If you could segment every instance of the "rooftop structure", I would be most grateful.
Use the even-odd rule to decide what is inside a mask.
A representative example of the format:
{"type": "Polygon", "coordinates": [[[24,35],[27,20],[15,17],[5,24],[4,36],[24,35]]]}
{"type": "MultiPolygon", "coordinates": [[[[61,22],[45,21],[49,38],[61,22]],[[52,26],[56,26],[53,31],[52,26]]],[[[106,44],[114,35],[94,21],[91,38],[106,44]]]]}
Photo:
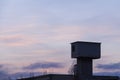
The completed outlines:
{"type": "Polygon", "coordinates": [[[101,53],[100,55],[101,51],[100,47],[101,48],[100,46],[102,45],[99,43],[94,42],[90,42],[76,41],[78,42],[71,43],[71,52],[72,56],[71,54],[72,58],[85,58],[98,59],[101,57],[101,53]]]}
{"type": "Polygon", "coordinates": [[[74,75],[57,74],[52,74],[40,76],[26,78],[18,79],[19,80],[119,80],[119,77],[115,76],[94,76],[93,73],[93,64],[92,64],[94,59],[99,59],[101,56],[101,43],[92,42],[88,42],[79,41],[72,43],[71,44],[71,56],[72,58],[76,58],[77,59],[77,63],[74,68],[74,75]]]}
{"type": "MultiPolygon", "coordinates": [[[[60,74],[46,74],[48,75],[44,75],[31,77],[18,79],[16,80],[74,80],[74,75],[60,74]]],[[[94,76],[90,79],[83,79],[86,80],[117,80],[120,78],[116,76],[94,76]]]]}
{"type": "Polygon", "coordinates": [[[93,59],[99,59],[101,54],[101,49],[100,48],[101,44],[96,42],[90,42],[76,41],[78,42],[71,43],[71,56],[72,58],[76,58],[77,59],[77,63],[75,69],[76,67],[75,72],[75,76],[76,80],[84,80],[86,78],[87,79],[91,79],[93,75],[93,67],[92,69],[93,65],[92,62],[93,64],[93,59]]]}
{"type": "Polygon", "coordinates": [[[36,76],[27,78],[17,79],[18,80],[73,80],[73,75],[69,75],[61,74],[46,74],[48,75],[36,76]]]}

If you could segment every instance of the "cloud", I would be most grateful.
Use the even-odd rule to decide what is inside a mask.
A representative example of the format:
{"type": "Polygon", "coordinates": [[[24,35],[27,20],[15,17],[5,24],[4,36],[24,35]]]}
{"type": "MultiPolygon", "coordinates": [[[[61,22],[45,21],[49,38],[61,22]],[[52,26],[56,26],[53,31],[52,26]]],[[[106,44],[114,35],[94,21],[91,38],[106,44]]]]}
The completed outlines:
{"type": "Polygon", "coordinates": [[[0,38],[0,43],[4,45],[3,46],[17,47],[20,46],[26,46],[31,45],[38,42],[37,40],[36,42],[36,39],[29,36],[30,35],[16,34],[9,34],[7,35],[1,35],[0,38]]]}
{"type": "Polygon", "coordinates": [[[16,77],[16,79],[25,78],[33,76],[42,75],[42,72],[16,72],[18,73],[11,74],[11,79],[15,79],[16,77]]]}
{"type": "Polygon", "coordinates": [[[30,65],[23,68],[24,69],[29,69],[27,70],[36,69],[41,69],[39,68],[43,69],[56,68],[63,68],[64,67],[61,63],[53,62],[43,62],[39,63],[34,63],[30,65]]]}
{"type": "Polygon", "coordinates": [[[53,34],[53,39],[56,40],[65,41],[72,40],[83,37],[84,31],[83,32],[84,28],[82,28],[79,26],[74,26],[76,25],[72,26],[62,26],[62,25],[58,27],[53,29],[53,31],[55,34],[54,36],[53,34]]]}
{"type": "MultiPolygon", "coordinates": [[[[56,1],[55,3],[49,2],[53,4],[54,5],[47,5],[47,6],[43,4],[39,6],[46,6],[44,7],[39,7],[39,12],[38,10],[39,2],[36,2],[34,6],[34,2],[30,3],[30,5],[25,2],[20,1],[16,2],[16,0],[14,3],[10,2],[7,8],[11,8],[6,12],[11,16],[8,16],[10,18],[6,18],[2,19],[2,27],[1,31],[3,36],[0,40],[2,61],[4,62],[9,61],[11,61],[8,63],[15,61],[16,63],[20,63],[22,66],[23,62],[27,63],[38,59],[43,61],[46,57],[50,62],[50,59],[54,60],[55,57],[58,60],[65,61],[69,58],[65,58],[70,55],[68,51],[70,51],[69,47],[67,47],[71,45],[65,43],[69,43],[76,40],[80,40],[82,39],[92,41],[96,40],[97,41],[105,41],[110,45],[107,45],[111,47],[116,43],[116,40],[120,41],[119,34],[119,20],[120,20],[118,16],[114,17],[116,16],[107,13],[104,15],[99,15],[101,14],[101,10],[103,14],[103,9],[106,11],[110,9],[102,8],[101,8],[100,4],[91,3],[96,5],[94,5],[94,6],[87,2],[87,5],[85,0],[80,2],[85,2],[85,5],[79,5],[79,3],[70,1],[70,3],[62,3],[62,1],[58,1],[56,6],[56,1]],[[58,51],[56,52],[54,51],[59,49],[62,51],[58,51]],[[94,9],[99,7],[102,9],[94,9]],[[23,3],[22,7],[18,4],[22,4],[23,3]],[[15,13],[11,15],[14,11],[16,12],[15,13]],[[87,10],[83,11],[83,8],[87,10]],[[12,8],[12,6],[17,6],[15,7],[12,8]],[[107,42],[109,42],[112,41],[110,44],[107,42]],[[32,3],[32,8],[30,7],[31,5],[32,3]],[[97,15],[96,12],[96,11],[93,10],[97,10],[97,15]],[[32,16],[32,13],[36,13],[34,14],[32,16]],[[23,48],[19,47],[18,46],[23,46],[21,47],[23,48]],[[75,6],[71,6],[71,4],[73,5],[75,6]],[[64,9],[62,8],[60,7],[64,7],[64,9]],[[26,8],[21,9],[24,7],[26,8]],[[15,11],[17,10],[19,10],[20,11],[15,11]],[[16,5],[11,5],[14,4],[16,5]],[[105,15],[107,14],[108,16],[105,15]],[[19,34],[21,35],[16,35],[19,34]],[[52,53],[53,55],[50,54],[52,53]]],[[[120,14],[116,12],[115,14],[120,14]]],[[[108,49],[111,51],[111,48],[108,49]]],[[[117,50],[112,50],[115,51],[119,51],[117,50]]],[[[114,12],[115,8],[114,10],[111,12],[114,12]]]]}
{"type": "Polygon", "coordinates": [[[14,35],[10,35],[8,36],[2,36],[1,35],[0,40],[6,43],[13,43],[18,42],[22,40],[21,37],[22,36],[14,35]]]}
{"type": "Polygon", "coordinates": [[[0,79],[3,80],[7,80],[9,76],[8,77],[8,73],[4,72],[5,71],[0,70],[0,79]]]}
{"type": "Polygon", "coordinates": [[[101,69],[103,70],[101,71],[94,73],[94,75],[108,76],[120,76],[120,62],[116,63],[106,64],[98,64],[96,67],[96,68],[101,69]]]}
{"type": "Polygon", "coordinates": [[[0,79],[3,80],[7,80],[9,76],[8,72],[4,69],[4,65],[0,64],[0,79]]]}
{"type": "Polygon", "coordinates": [[[0,65],[0,68],[4,67],[2,66],[4,65],[0,65]]]}
{"type": "Polygon", "coordinates": [[[115,63],[107,64],[99,64],[95,67],[102,69],[111,70],[120,70],[120,61],[119,63],[115,63]]]}
{"type": "MultiPolygon", "coordinates": [[[[42,75],[44,73],[42,72],[35,72],[25,71],[21,71],[12,73],[10,72],[14,72],[9,68],[8,67],[7,69],[5,64],[0,64],[0,80],[10,80],[8,79],[13,80],[15,80],[19,78],[28,77],[33,76],[42,75]]],[[[7,66],[8,66],[8,65],[7,64],[7,66]]],[[[9,64],[9,66],[10,66],[10,65],[9,64]]],[[[14,67],[14,69],[15,69],[15,68],[14,67]]]]}

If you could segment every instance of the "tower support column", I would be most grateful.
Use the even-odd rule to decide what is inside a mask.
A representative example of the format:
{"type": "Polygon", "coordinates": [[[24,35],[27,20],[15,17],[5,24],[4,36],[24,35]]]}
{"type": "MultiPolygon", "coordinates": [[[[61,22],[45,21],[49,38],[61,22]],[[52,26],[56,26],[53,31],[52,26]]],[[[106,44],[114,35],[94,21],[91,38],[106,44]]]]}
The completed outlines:
{"type": "Polygon", "coordinates": [[[92,74],[93,69],[92,66],[93,68],[92,63],[92,59],[88,58],[77,58],[77,70],[78,80],[82,80],[83,77],[84,79],[87,78],[91,78],[93,73],[92,74]]]}

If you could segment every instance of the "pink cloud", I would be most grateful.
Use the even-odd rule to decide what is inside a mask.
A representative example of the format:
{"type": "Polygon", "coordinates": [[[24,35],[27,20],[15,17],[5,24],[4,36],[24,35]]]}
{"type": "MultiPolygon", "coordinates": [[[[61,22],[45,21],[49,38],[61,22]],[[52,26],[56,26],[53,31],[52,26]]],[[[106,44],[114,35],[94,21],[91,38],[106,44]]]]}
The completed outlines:
{"type": "Polygon", "coordinates": [[[3,46],[10,46],[12,47],[17,46],[15,47],[20,46],[28,46],[33,44],[39,41],[35,40],[37,39],[31,37],[27,35],[16,34],[14,35],[4,35],[0,36],[0,41],[2,45],[3,43],[3,46]]]}

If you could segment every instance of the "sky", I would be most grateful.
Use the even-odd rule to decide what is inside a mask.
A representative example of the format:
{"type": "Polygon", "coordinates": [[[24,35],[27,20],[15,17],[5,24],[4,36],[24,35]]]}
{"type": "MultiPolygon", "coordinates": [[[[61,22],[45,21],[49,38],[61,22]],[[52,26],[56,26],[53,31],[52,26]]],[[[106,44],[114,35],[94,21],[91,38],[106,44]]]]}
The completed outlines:
{"type": "Polygon", "coordinates": [[[18,78],[21,74],[28,75],[29,73],[33,73],[37,75],[45,73],[45,72],[50,73],[57,73],[62,74],[60,73],[66,74],[70,68],[72,64],[72,62],[76,59],[71,59],[71,45],[70,43],[77,41],[102,42],[101,43],[101,51],[102,57],[98,60],[94,60],[94,72],[95,74],[116,75],[120,75],[120,48],[120,26],[119,28],[120,22],[120,9],[119,11],[120,5],[120,0],[65,0],[0,0],[0,76],[9,76],[13,78],[18,78]]]}

